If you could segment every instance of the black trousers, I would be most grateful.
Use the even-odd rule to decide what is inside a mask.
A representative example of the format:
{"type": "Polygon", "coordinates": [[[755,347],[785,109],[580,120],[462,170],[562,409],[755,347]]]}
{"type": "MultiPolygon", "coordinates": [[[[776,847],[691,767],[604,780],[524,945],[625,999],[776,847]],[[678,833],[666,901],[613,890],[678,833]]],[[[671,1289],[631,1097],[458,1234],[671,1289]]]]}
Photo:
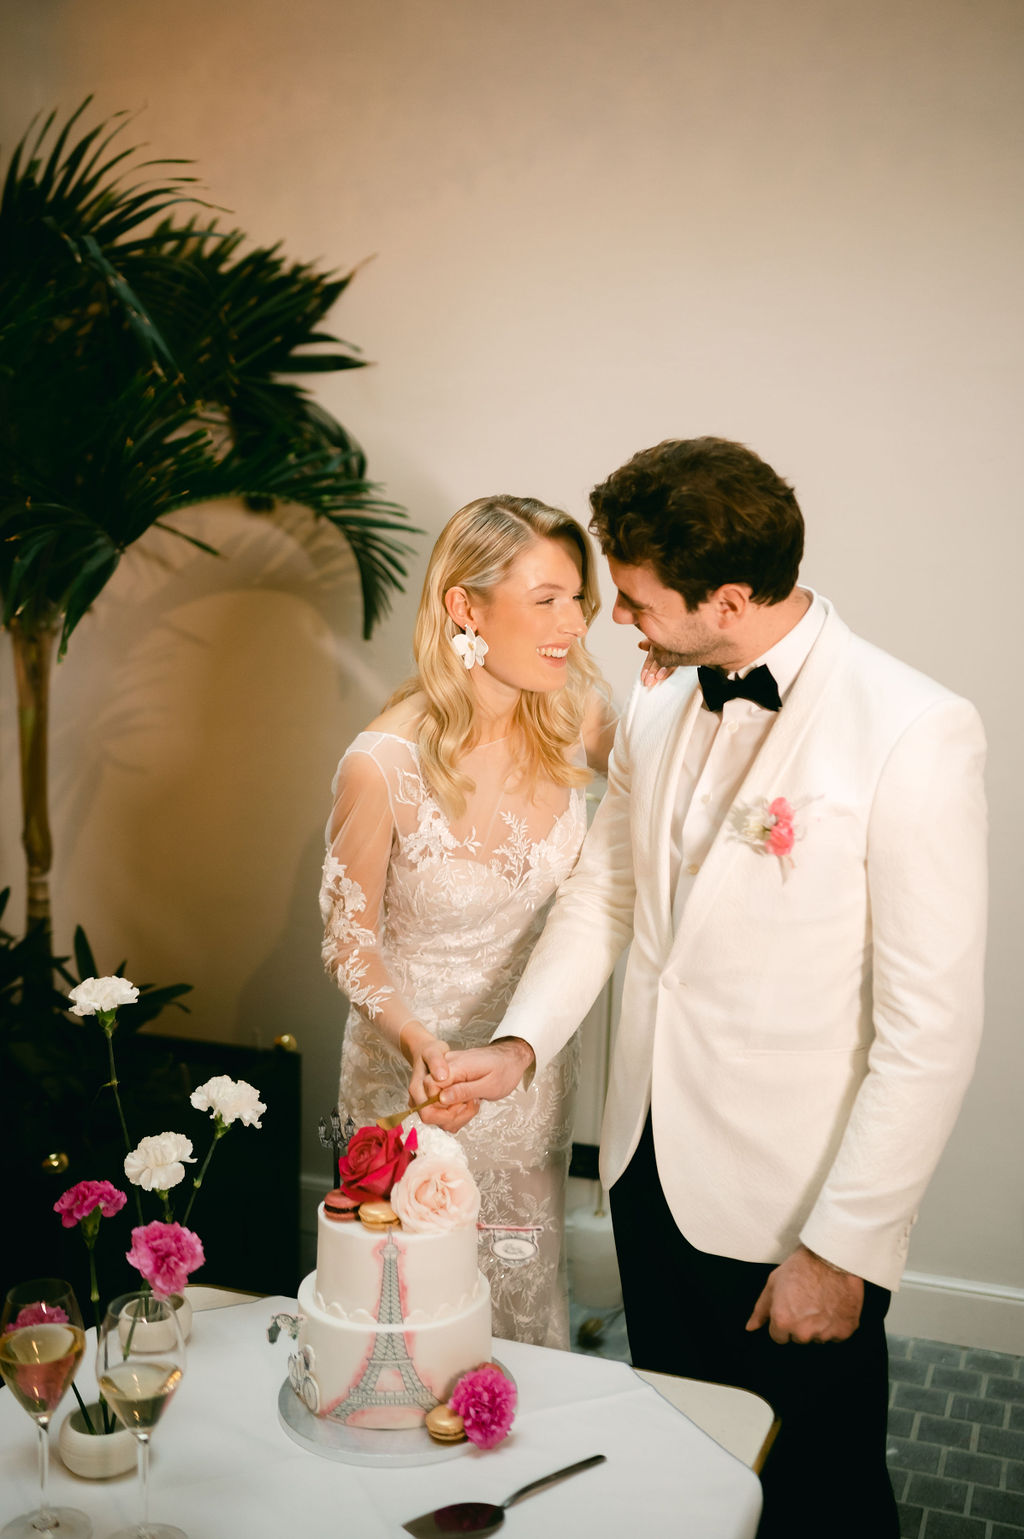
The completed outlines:
{"type": "Polygon", "coordinates": [[[885,1461],[888,1369],[884,1319],[891,1295],[867,1282],[861,1324],[851,1338],[840,1343],[777,1345],[764,1328],[749,1333],[743,1328],[774,1264],[743,1262],[698,1251],[681,1235],[664,1198],[655,1161],[650,1115],[632,1162],[611,1191],[612,1220],[623,1290],[628,1336],[634,1366],[743,1387],[764,1397],[774,1408],[782,1426],[761,1475],[765,1503],[757,1539],[898,1539],[899,1520],[885,1461]]]}

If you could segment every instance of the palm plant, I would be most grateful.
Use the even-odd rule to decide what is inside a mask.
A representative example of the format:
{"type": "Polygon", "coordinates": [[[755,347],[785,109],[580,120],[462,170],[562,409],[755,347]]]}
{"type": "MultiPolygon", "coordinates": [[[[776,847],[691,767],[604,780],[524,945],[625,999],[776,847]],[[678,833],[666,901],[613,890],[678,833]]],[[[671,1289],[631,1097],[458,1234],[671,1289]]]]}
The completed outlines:
{"type": "Polygon", "coordinates": [[[0,200],[0,617],[12,636],[18,692],[25,849],[28,869],[28,926],[49,924],[50,841],[46,776],[49,674],[55,644],[61,657],[77,624],[101,593],[127,548],[153,528],[215,553],[167,516],[215,498],[240,497],[252,513],[265,513],[278,501],[298,504],[333,525],[352,550],[361,583],[366,638],[405,576],[404,511],[379,496],[357,442],[299,383],[296,377],[364,366],[358,350],[323,329],[325,318],[351,281],[285,260],[278,247],[246,249],[241,231],[221,231],[182,161],[138,160],[139,146],[118,146],[129,117],[122,112],[83,132],[80,123],[89,99],[58,129],[54,113],[28,131],[11,156],[0,200]],[[179,221],[181,204],[192,205],[188,221],[179,221]]]}

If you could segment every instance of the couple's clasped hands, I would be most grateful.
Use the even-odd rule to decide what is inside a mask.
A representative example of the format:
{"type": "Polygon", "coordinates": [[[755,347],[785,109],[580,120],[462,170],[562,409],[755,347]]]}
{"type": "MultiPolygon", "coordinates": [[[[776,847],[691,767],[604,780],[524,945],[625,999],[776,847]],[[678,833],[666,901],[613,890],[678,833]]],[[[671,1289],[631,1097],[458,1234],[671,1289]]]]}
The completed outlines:
{"type": "Polygon", "coordinates": [[[409,1093],[410,1106],[420,1107],[422,1121],[452,1134],[465,1126],[477,1114],[481,1099],[498,1100],[511,1093],[533,1061],[533,1051],[519,1038],[505,1038],[478,1048],[454,1050],[415,1021],[402,1029],[401,1048],[411,1069],[409,1093]]]}

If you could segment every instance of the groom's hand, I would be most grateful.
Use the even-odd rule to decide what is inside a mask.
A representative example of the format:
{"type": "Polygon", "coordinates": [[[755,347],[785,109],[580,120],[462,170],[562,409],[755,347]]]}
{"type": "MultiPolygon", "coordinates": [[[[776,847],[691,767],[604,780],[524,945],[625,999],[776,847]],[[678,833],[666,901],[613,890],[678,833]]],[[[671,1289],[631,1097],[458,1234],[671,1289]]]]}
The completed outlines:
{"type": "Polygon", "coordinates": [[[846,1340],[857,1329],[863,1304],[864,1284],[861,1278],[832,1266],[802,1245],[771,1272],[745,1329],[756,1331],[767,1323],[772,1340],[781,1344],[792,1342],[802,1344],[846,1340]]]}
{"type": "Polygon", "coordinates": [[[452,1108],[466,1102],[502,1099],[514,1089],[535,1060],[533,1049],[521,1038],[510,1037],[498,1039],[483,1047],[450,1052],[446,1060],[447,1081],[435,1087],[441,1091],[441,1106],[452,1108]]]}

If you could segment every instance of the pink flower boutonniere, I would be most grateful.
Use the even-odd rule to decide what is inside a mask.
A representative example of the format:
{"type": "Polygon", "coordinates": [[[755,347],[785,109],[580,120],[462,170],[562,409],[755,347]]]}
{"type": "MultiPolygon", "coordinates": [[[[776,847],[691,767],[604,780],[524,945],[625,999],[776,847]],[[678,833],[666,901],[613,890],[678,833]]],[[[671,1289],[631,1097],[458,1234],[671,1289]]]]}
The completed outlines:
{"type": "Polygon", "coordinates": [[[795,864],[792,853],[795,844],[803,836],[804,830],[798,825],[797,814],[803,802],[792,803],[784,797],[764,798],[755,804],[735,808],[733,818],[735,836],[761,854],[776,857],[784,879],[795,864]]]}

